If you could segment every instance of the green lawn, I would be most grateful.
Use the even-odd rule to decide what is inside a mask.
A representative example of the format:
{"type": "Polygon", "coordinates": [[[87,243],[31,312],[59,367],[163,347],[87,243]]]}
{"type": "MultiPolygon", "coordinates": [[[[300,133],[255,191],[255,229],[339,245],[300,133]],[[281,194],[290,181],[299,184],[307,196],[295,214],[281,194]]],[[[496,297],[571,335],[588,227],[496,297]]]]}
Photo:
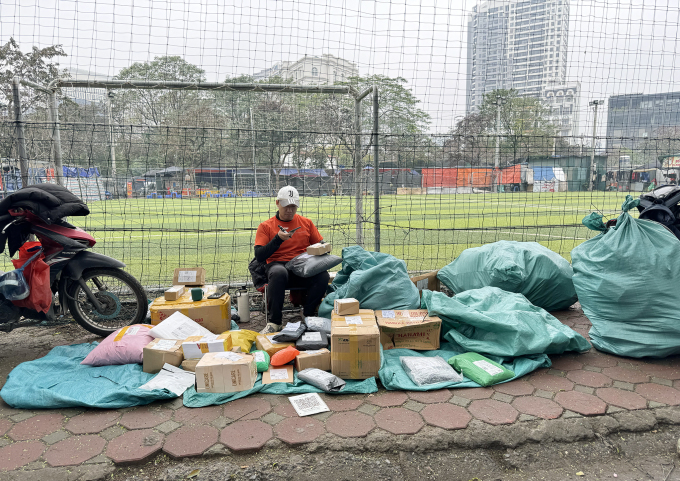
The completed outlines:
{"type": "MultiPolygon", "coordinates": [[[[562,193],[520,193],[501,194],[381,196],[381,250],[406,261],[409,271],[419,271],[440,268],[453,260],[462,250],[499,240],[536,241],[569,259],[572,247],[597,234],[580,225],[581,218],[596,209],[606,216],[616,216],[625,197],[624,193],[584,192],[562,193]]],[[[255,232],[259,223],[274,214],[274,201],[270,198],[224,199],[143,199],[94,202],[90,204],[91,213],[88,217],[68,219],[93,235],[98,240],[94,250],[124,261],[128,271],[148,286],[169,284],[175,267],[201,265],[207,269],[209,281],[221,282],[249,279],[247,265],[251,258],[255,232]]],[[[355,244],[354,199],[350,197],[304,198],[299,213],[314,220],[326,240],[333,244],[335,254],[340,255],[342,248],[355,244]]],[[[364,227],[366,248],[372,250],[374,245],[373,198],[368,197],[364,204],[368,220],[364,227]]],[[[10,259],[4,256],[5,270],[10,259]]]]}

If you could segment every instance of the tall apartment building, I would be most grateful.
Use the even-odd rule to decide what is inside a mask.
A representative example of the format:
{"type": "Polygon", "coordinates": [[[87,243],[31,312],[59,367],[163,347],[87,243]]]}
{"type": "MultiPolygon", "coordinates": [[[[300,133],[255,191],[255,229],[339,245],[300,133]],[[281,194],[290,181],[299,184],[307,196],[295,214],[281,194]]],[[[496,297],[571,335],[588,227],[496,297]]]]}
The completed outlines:
{"type": "Polygon", "coordinates": [[[254,81],[267,80],[273,77],[281,77],[285,79],[292,79],[296,85],[331,85],[337,82],[344,81],[349,77],[358,76],[359,72],[356,64],[329,54],[325,54],[320,56],[305,56],[298,60],[293,62],[289,61],[280,62],[267,69],[260,71],[253,75],[254,81]]]}
{"type": "Polygon", "coordinates": [[[578,134],[579,116],[580,82],[570,82],[570,83],[545,87],[542,93],[542,101],[545,106],[550,109],[552,122],[558,127],[559,135],[570,138],[570,142],[576,143],[576,138],[578,134]]]}
{"type": "MultiPolygon", "coordinates": [[[[569,9],[568,0],[486,0],[475,6],[468,22],[467,98],[466,109],[468,113],[476,111],[482,103],[485,94],[497,89],[514,89],[521,95],[547,99],[549,90],[565,84],[568,41],[569,9]]],[[[578,129],[576,124],[569,133],[573,136],[578,129]]],[[[576,107],[578,111],[578,96],[576,95],[576,107]]]]}

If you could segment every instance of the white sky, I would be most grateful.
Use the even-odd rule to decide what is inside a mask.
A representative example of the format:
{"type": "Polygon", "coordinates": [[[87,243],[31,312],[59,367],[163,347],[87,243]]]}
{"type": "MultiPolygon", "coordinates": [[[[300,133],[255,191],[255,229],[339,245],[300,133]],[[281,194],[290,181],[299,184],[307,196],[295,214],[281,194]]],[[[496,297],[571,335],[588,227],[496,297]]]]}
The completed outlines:
{"type": "MultiPolygon", "coordinates": [[[[466,22],[475,0],[370,1],[350,0],[250,0],[239,1],[227,0],[0,0],[0,40],[3,44],[13,35],[25,52],[33,45],[44,46],[61,43],[69,56],[62,63],[63,67],[84,69],[103,75],[113,75],[133,62],[150,60],[160,55],[180,55],[205,70],[209,81],[221,81],[227,76],[256,72],[280,60],[295,60],[304,55],[332,54],[357,63],[361,75],[375,73],[406,78],[422,105],[433,117],[432,132],[447,132],[457,116],[464,115],[466,66],[466,22]]],[[[569,34],[568,81],[579,80],[582,85],[580,134],[589,135],[592,128],[592,114],[587,107],[588,100],[618,94],[642,92],[649,93],[680,90],[674,75],[678,60],[678,26],[680,22],[680,0],[572,0],[569,34]]],[[[602,115],[598,132],[603,136],[606,115],[602,115]]]]}

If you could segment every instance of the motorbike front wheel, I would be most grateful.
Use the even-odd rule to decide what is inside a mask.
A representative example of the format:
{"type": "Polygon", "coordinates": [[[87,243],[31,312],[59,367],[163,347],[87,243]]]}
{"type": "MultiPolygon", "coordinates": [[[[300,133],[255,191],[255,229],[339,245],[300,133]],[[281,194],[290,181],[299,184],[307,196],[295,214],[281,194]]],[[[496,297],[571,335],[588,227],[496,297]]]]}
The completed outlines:
{"type": "Polygon", "coordinates": [[[101,311],[94,305],[80,283],[74,281],[67,290],[67,304],[72,315],[77,322],[88,331],[105,337],[124,326],[143,322],[147,314],[148,304],[146,293],[141,285],[133,276],[119,269],[102,267],[85,270],[82,275],[82,279],[91,292],[101,305],[101,311]]]}

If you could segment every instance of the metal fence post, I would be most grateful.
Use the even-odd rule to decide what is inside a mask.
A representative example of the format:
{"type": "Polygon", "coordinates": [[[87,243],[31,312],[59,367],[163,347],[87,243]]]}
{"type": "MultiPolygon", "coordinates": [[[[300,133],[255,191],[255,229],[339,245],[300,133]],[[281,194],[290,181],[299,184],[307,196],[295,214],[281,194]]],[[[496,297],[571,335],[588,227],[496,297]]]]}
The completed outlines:
{"type": "Polygon", "coordinates": [[[28,163],[22,116],[21,107],[21,102],[19,88],[20,78],[15,76],[13,79],[12,87],[16,126],[17,151],[19,158],[22,183],[22,187],[28,186],[29,182],[28,163]]]}
{"type": "Polygon", "coordinates": [[[374,195],[375,225],[374,223],[375,248],[375,252],[380,252],[380,183],[379,160],[379,147],[378,140],[379,118],[379,97],[377,85],[373,85],[373,139],[374,161],[375,190],[374,195]]]}
{"type": "Polygon", "coordinates": [[[63,173],[60,130],[60,125],[56,92],[56,88],[52,86],[52,82],[49,87],[48,100],[48,106],[53,124],[53,137],[52,135],[55,168],[55,178],[58,185],[63,185],[63,173]]]}
{"type": "Polygon", "coordinates": [[[355,139],[355,169],[354,173],[355,179],[355,210],[356,232],[356,245],[363,246],[363,228],[362,224],[363,208],[363,195],[361,183],[361,175],[362,171],[361,158],[361,112],[360,108],[361,104],[361,99],[357,98],[355,100],[355,128],[356,132],[355,139]]]}

